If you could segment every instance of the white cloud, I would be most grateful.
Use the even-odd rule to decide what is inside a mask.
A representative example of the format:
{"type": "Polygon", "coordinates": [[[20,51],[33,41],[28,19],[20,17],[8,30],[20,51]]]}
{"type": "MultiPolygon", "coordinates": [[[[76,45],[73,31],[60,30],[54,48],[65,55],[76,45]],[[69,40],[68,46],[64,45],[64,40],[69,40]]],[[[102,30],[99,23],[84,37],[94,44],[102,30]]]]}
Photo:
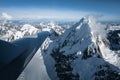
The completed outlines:
{"type": "Polygon", "coordinates": [[[6,19],[7,20],[11,20],[13,17],[7,13],[3,12],[2,14],[2,18],[6,19]]]}
{"type": "Polygon", "coordinates": [[[89,19],[89,24],[92,30],[95,35],[94,36],[98,35],[99,34],[101,38],[105,38],[106,36],[106,30],[105,32],[106,25],[102,24],[96,21],[98,20],[98,19],[102,17],[102,15],[90,15],[86,17],[89,19]]]}
{"type": "Polygon", "coordinates": [[[0,7],[0,12],[7,12],[14,16],[14,19],[39,19],[46,18],[50,19],[48,18],[52,19],[50,18],[55,19],[68,19],[72,20],[73,19],[78,20],[84,16],[91,13],[93,12],[78,11],[76,9],[75,11],[71,10],[61,10],[57,9],[59,10],[53,9],[46,9],[32,8],[23,8],[25,9],[17,8],[8,8],[10,9],[5,8],[1,9],[0,7]]]}

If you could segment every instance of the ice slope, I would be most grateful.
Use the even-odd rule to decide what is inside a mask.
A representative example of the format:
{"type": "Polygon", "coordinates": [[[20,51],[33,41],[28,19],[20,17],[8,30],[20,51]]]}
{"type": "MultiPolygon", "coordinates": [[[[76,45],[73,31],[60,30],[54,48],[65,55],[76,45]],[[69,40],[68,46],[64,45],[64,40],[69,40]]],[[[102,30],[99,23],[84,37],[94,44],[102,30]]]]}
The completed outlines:
{"type": "Polygon", "coordinates": [[[25,69],[20,76],[19,76],[17,80],[51,80],[49,77],[47,72],[45,66],[43,58],[41,54],[41,50],[39,49],[36,53],[35,55],[25,69]]]}

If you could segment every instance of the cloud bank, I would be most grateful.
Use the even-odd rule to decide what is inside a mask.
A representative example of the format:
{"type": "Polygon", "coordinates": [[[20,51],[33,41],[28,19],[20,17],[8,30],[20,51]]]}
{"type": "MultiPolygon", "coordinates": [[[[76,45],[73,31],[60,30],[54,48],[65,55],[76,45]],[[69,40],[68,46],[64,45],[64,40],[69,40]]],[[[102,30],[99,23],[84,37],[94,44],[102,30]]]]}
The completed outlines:
{"type": "Polygon", "coordinates": [[[9,20],[11,20],[13,17],[7,13],[5,12],[3,12],[1,17],[4,19],[9,20]]]}

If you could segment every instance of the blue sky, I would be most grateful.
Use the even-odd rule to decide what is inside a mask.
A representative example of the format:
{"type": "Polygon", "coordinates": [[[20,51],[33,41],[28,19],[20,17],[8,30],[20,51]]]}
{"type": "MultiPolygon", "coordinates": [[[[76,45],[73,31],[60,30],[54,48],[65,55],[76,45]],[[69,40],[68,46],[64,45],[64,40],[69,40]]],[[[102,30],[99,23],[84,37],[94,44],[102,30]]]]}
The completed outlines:
{"type": "Polygon", "coordinates": [[[50,18],[71,19],[78,19],[82,17],[83,16],[93,14],[104,15],[104,18],[102,19],[111,20],[120,20],[120,0],[0,0],[0,13],[1,15],[4,11],[5,12],[11,15],[15,18],[50,18]]]}

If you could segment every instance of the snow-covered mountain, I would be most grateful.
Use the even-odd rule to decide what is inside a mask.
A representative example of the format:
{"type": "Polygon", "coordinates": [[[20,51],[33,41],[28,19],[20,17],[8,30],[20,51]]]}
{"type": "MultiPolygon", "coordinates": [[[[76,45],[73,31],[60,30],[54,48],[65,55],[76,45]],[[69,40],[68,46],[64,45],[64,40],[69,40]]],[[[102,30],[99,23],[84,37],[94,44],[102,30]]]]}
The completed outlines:
{"type": "MultiPolygon", "coordinates": [[[[78,22],[65,30],[66,29],[62,27],[53,23],[46,23],[48,24],[40,23],[38,27],[28,24],[21,25],[18,27],[11,28],[9,27],[0,27],[1,32],[0,35],[4,38],[5,38],[7,34],[7,40],[10,41],[30,35],[34,34],[41,31],[50,31],[51,29],[54,31],[52,35],[45,40],[45,41],[31,61],[26,68],[19,77],[18,80],[69,80],[120,80],[120,61],[119,63],[120,57],[119,58],[120,52],[120,27],[119,25],[115,26],[107,25],[96,22],[93,18],[89,17],[84,17],[78,22]],[[14,35],[14,39],[11,39],[8,35],[14,35]]],[[[0,25],[3,26],[7,26],[5,25],[0,25]]]]}
{"type": "Polygon", "coordinates": [[[107,29],[109,28],[108,27],[102,24],[96,22],[90,18],[82,18],[80,21],[75,24],[70,28],[64,32],[64,34],[60,36],[56,39],[53,41],[51,41],[42,53],[44,61],[48,74],[51,79],[52,80],[95,80],[119,80],[120,78],[120,67],[119,63],[120,45],[119,46],[120,38],[119,33],[120,35],[120,29],[111,31],[112,28],[107,29]],[[115,42],[113,41],[116,40],[115,42]]]}

